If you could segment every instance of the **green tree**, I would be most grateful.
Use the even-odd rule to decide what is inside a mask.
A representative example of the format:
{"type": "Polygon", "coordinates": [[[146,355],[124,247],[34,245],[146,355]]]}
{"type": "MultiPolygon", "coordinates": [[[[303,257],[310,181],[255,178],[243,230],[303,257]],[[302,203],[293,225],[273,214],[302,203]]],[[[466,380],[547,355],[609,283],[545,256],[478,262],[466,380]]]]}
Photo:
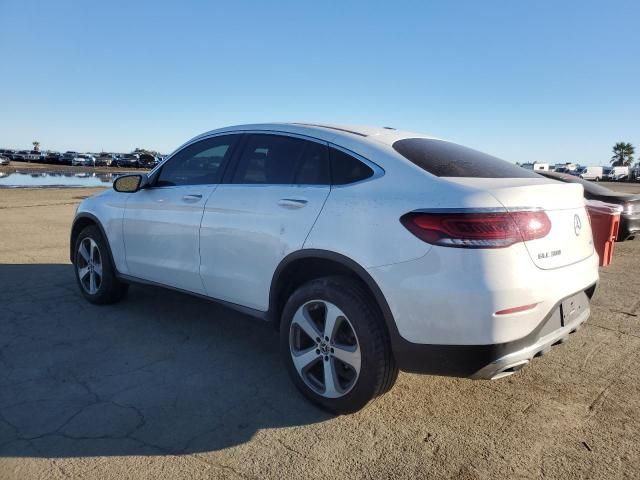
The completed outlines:
{"type": "Polygon", "coordinates": [[[34,148],[35,151],[39,151],[40,143],[39,141],[33,141],[32,144],[34,148]]]}
{"type": "Polygon", "coordinates": [[[633,156],[635,152],[633,145],[627,142],[619,142],[614,145],[613,150],[613,155],[611,158],[611,162],[613,166],[625,166],[633,164],[633,156]]]}

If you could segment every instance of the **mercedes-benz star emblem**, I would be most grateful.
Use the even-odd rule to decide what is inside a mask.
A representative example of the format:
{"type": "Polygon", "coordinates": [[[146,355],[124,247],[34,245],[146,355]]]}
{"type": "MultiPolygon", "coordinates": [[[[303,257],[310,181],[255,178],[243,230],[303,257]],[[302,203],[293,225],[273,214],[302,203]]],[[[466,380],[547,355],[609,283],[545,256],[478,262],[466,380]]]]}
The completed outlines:
{"type": "Polygon", "coordinates": [[[576,213],[574,216],[574,231],[576,236],[579,236],[581,229],[581,222],[580,218],[576,213]]]}

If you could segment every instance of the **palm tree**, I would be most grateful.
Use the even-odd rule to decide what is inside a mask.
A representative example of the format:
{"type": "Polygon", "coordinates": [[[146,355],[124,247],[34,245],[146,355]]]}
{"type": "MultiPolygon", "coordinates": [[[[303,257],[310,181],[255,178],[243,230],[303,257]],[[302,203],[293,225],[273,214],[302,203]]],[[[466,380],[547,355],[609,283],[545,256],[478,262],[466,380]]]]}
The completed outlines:
{"type": "Polygon", "coordinates": [[[633,161],[634,149],[633,145],[629,143],[625,142],[619,142],[614,145],[613,150],[614,154],[611,159],[612,166],[624,166],[631,165],[633,161]]]}
{"type": "Polygon", "coordinates": [[[40,143],[39,141],[33,141],[32,144],[34,148],[35,151],[39,151],[40,143]]]}

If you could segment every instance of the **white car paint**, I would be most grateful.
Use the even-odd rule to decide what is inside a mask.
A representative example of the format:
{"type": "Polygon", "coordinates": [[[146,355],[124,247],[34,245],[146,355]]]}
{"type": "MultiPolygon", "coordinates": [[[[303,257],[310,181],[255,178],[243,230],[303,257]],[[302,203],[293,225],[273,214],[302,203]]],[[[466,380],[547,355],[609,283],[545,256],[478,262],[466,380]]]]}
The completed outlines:
{"type": "Polygon", "coordinates": [[[194,186],[173,186],[145,189],[130,195],[127,201],[122,226],[128,271],[130,275],[163,284],[168,284],[174,287],[200,294],[205,293],[200,273],[200,226],[203,214],[204,204],[215,189],[216,185],[196,185],[194,186]]]}
{"type": "Polygon", "coordinates": [[[608,179],[613,181],[617,181],[629,175],[630,171],[630,167],[628,166],[615,166],[611,168],[611,170],[608,175],[608,179]]]}
{"type": "Polygon", "coordinates": [[[453,178],[432,176],[391,148],[396,140],[429,136],[379,128],[313,126],[298,124],[265,124],[223,128],[195,137],[170,155],[150,173],[151,177],[181,149],[199,140],[224,133],[258,132],[300,135],[345,149],[374,166],[377,175],[369,179],[346,186],[274,186],[221,184],[192,187],[150,188],[129,195],[110,191],[83,201],[77,212],[91,214],[102,224],[119,273],[219,299],[260,311],[268,310],[271,281],[280,262],[292,252],[316,249],[342,254],[368,271],[391,308],[395,325],[404,340],[418,344],[479,345],[505,342],[528,336],[561,299],[592,286],[598,279],[598,263],[585,210],[582,186],[574,184],[561,184],[545,178],[453,178]],[[497,249],[452,248],[427,244],[408,231],[399,221],[402,215],[423,208],[512,210],[543,209],[551,220],[552,230],[544,238],[497,249]],[[495,315],[500,310],[535,303],[535,308],[513,314],[495,315]],[[306,201],[302,207],[293,204],[298,200],[306,201]]]}
{"type": "Polygon", "coordinates": [[[330,186],[260,185],[229,185],[219,186],[207,202],[202,220],[200,234],[201,277],[208,295],[229,302],[264,311],[268,309],[270,283],[278,265],[286,255],[301,249],[329,194],[330,186]]]}

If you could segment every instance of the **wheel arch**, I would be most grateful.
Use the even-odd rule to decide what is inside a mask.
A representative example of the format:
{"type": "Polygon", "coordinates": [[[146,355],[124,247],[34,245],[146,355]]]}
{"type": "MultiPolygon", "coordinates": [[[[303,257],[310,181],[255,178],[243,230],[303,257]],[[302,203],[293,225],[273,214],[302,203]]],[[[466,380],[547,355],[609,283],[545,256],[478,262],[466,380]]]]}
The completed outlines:
{"type": "Polygon", "coordinates": [[[376,303],[383,316],[389,335],[393,338],[399,334],[390,308],[380,288],[365,268],[347,256],[331,251],[315,249],[305,249],[290,254],[283,259],[274,272],[270,288],[268,318],[279,330],[281,319],[281,314],[287,299],[292,292],[301,285],[313,279],[331,275],[341,274],[352,277],[359,282],[376,303]]]}
{"type": "Polygon", "coordinates": [[[82,230],[87,227],[93,225],[98,227],[107,246],[109,259],[114,268],[116,268],[108,238],[102,225],[96,216],[90,213],[84,212],[77,215],[73,222],[70,237],[70,260],[73,265],[75,262],[75,245],[78,237],[82,230]]]}

